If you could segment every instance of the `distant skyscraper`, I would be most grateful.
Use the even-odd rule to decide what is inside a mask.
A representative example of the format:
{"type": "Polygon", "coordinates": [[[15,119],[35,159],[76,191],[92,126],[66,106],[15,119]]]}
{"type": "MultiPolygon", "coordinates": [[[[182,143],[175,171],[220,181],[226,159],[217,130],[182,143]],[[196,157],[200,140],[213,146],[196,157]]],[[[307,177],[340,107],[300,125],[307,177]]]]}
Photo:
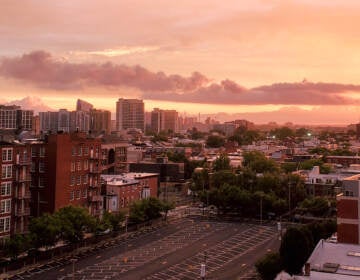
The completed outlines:
{"type": "Polygon", "coordinates": [[[126,99],[120,98],[116,104],[116,127],[118,131],[130,128],[135,128],[140,129],[144,132],[144,104],[142,100],[134,99],[126,99]]]}
{"type": "Polygon", "coordinates": [[[0,105],[0,129],[18,129],[20,128],[26,130],[31,130],[32,128],[32,123],[33,111],[31,110],[22,110],[20,106],[16,106],[14,105],[8,106],[0,105]]]}
{"type": "Polygon", "coordinates": [[[54,133],[56,133],[58,130],[58,120],[59,112],[53,112],[47,111],[49,112],[39,112],[40,130],[40,132],[44,133],[48,133],[50,131],[54,133]]]}
{"type": "Polygon", "coordinates": [[[58,111],[57,124],[57,131],[69,132],[70,130],[71,116],[71,112],[65,109],[61,109],[58,111]]]}
{"type": "Polygon", "coordinates": [[[90,124],[90,130],[92,131],[99,132],[103,131],[106,135],[111,133],[111,112],[106,110],[102,110],[92,109],[90,112],[90,119],[91,117],[90,124]]]}
{"type": "Polygon", "coordinates": [[[90,129],[90,113],[85,111],[72,111],[70,114],[70,132],[80,131],[84,132],[88,132],[90,129]]]}
{"type": "Polygon", "coordinates": [[[158,133],[161,131],[168,131],[170,130],[174,132],[178,132],[178,112],[175,110],[162,110],[157,108],[153,108],[155,109],[151,112],[151,128],[154,132],[158,133]]]}
{"type": "Polygon", "coordinates": [[[90,112],[91,109],[93,109],[93,105],[90,103],[80,99],[78,99],[76,105],[76,111],[81,111],[90,112]]]}

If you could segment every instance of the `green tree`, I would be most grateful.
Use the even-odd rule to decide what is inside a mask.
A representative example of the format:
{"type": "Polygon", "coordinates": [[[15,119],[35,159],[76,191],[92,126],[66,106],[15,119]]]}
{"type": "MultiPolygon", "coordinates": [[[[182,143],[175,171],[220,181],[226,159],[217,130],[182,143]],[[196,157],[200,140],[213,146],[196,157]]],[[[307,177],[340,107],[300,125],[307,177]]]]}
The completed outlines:
{"type": "Polygon", "coordinates": [[[257,271],[260,275],[261,279],[266,280],[271,280],[275,279],[278,273],[282,271],[283,267],[281,259],[279,253],[271,252],[269,253],[268,253],[256,262],[255,265],[257,271]]]}
{"type": "Polygon", "coordinates": [[[323,160],[321,159],[311,159],[300,163],[299,168],[302,169],[306,170],[310,170],[315,166],[319,166],[320,168],[320,173],[323,174],[327,174],[331,172],[331,167],[329,164],[325,164],[323,160]]]}
{"type": "Polygon", "coordinates": [[[91,216],[85,208],[72,206],[67,206],[62,208],[54,214],[57,218],[60,223],[61,235],[62,239],[70,243],[77,243],[82,240],[83,240],[85,231],[94,230],[96,223],[95,218],[91,216]]]}
{"type": "Polygon", "coordinates": [[[113,231],[119,231],[121,228],[121,224],[125,219],[125,214],[122,212],[115,213],[105,212],[103,216],[103,221],[110,226],[113,231]]]}
{"type": "Polygon", "coordinates": [[[169,161],[175,162],[179,163],[177,162],[184,162],[184,164],[187,160],[187,159],[184,153],[182,152],[173,152],[169,151],[168,153],[167,151],[167,156],[169,161]]]}
{"type": "Polygon", "coordinates": [[[304,137],[308,135],[308,133],[309,133],[311,132],[307,129],[303,127],[301,128],[299,128],[295,130],[295,136],[300,137],[304,137]]]}
{"type": "Polygon", "coordinates": [[[311,253],[313,248],[313,242],[311,234],[309,231],[299,227],[289,227],[283,237],[280,248],[280,255],[283,262],[284,267],[287,272],[292,275],[301,273],[302,268],[305,262],[311,253]],[[301,244],[301,246],[298,245],[301,244]]]}
{"type": "Polygon", "coordinates": [[[209,135],[206,141],[206,145],[209,147],[214,148],[219,148],[225,145],[225,140],[222,136],[214,135],[209,135]]]}
{"type": "Polygon", "coordinates": [[[295,137],[293,136],[295,135],[293,130],[287,127],[280,127],[282,128],[277,128],[273,130],[270,131],[270,135],[272,135],[276,137],[276,138],[280,140],[284,140],[291,137],[295,137]]]}
{"type": "Polygon", "coordinates": [[[234,173],[229,170],[222,170],[212,174],[211,181],[211,187],[218,188],[220,188],[222,185],[226,183],[230,185],[236,185],[237,181],[237,177],[234,173]]]}
{"type": "Polygon", "coordinates": [[[137,224],[140,223],[145,222],[146,218],[145,213],[145,208],[144,204],[140,201],[135,201],[135,202],[131,204],[130,208],[129,221],[131,223],[137,224]]]}
{"type": "Polygon", "coordinates": [[[175,204],[173,202],[165,201],[163,202],[162,203],[162,210],[161,210],[164,214],[164,219],[167,220],[167,216],[169,211],[175,208],[175,204]]]}
{"type": "Polygon", "coordinates": [[[267,159],[263,153],[256,151],[250,151],[252,152],[247,152],[243,154],[243,158],[244,158],[243,162],[243,166],[249,168],[253,170],[257,173],[270,172],[276,172],[279,170],[278,167],[274,161],[270,159],[267,159]]]}
{"type": "Polygon", "coordinates": [[[297,170],[298,164],[294,162],[285,162],[281,164],[281,168],[285,173],[289,173],[293,172],[297,170]]]}
{"type": "Polygon", "coordinates": [[[20,253],[24,252],[30,248],[31,241],[29,237],[24,235],[17,234],[13,236],[12,237],[5,240],[4,249],[4,253],[12,259],[17,259],[20,253]]]}
{"type": "Polygon", "coordinates": [[[191,187],[191,190],[194,191],[200,191],[205,189],[209,189],[209,173],[208,169],[204,168],[199,168],[201,169],[195,169],[192,175],[192,179],[193,183],[191,187]]]}
{"type": "Polygon", "coordinates": [[[305,225],[305,226],[311,233],[314,241],[314,245],[316,245],[321,239],[325,239],[329,238],[332,234],[336,232],[337,228],[337,225],[336,220],[325,220],[327,221],[319,222],[314,222],[310,224],[305,225]]]}
{"type": "Polygon", "coordinates": [[[35,248],[45,247],[49,247],[54,245],[59,240],[61,231],[60,222],[57,218],[59,217],[46,213],[41,216],[36,218],[31,218],[29,225],[29,229],[33,244],[35,248]]]}
{"type": "Polygon", "coordinates": [[[226,170],[230,170],[231,168],[230,164],[230,160],[228,156],[225,154],[221,154],[218,158],[214,160],[213,165],[213,170],[215,171],[226,170]]]}
{"type": "Polygon", "coordinates": [[[300,207],[306,209],[306,211],[314,215],[315,216],[322,216],[329,212],[330,205],[329,201],[325,198],[319,197],[310,197],[308,198],[307,198],[300,203],[300,207]]]}
{"type": "Polygon", "coordinates": [[[228,140],[237,142],[240,145],[249,145],[258,140],[262,138],[261,137],[258,131],[250,130],[248,130],[242,127],[240,127],[235,130],[234,135],[229,137],[228,140]]]}
{"type": "Polygon", "coordinates": [[[157,198],[150,197],[150,198],[143,199],[135,202],[130,206],[130,213],[129,218],[131,223],[140,223],[152,220],[161,217],[161,213],[164,212],[167,216],[167,212],[172,209],[173,206],[169,203],[161,201],[157,198]]]}

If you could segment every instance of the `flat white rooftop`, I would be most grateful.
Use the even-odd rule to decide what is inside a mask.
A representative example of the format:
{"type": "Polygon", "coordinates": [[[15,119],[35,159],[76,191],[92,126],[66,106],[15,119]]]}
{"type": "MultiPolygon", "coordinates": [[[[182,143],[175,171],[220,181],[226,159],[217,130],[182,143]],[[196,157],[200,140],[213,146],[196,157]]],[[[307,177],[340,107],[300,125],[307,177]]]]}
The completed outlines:
{"type": "Polygon", "coordinates": [[[310,271],[310,276],[296,276],[295,279],[327,280],[338,279],[351,280],[360,279],[360,245],[353,244],[335,243],[327,242],[323,240],[320,240],[307,262],[310,263],[311,273],[310,271]]]}

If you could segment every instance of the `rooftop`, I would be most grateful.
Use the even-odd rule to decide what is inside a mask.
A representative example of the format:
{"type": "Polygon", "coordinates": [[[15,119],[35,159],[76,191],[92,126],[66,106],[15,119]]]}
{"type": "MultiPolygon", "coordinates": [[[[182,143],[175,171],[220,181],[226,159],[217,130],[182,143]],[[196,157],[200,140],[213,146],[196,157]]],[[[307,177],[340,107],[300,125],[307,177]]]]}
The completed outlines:
{"type": "Polygon", "coordinates": [[[107,184],[122,186],[127,185],[136,184],[140,181],[138,179],[146,178],[160,175],[157,173],[145,173],[132,172],[128,173],[109,175],[101,175],[101,179],[107,182],[107,184]]]}
{"type": "Polygon", "coordinates": [[[359,279],[360,275],[360,245],[339,243],[333,243],[322,240],[320,240],[307,262],[310,263],[311,270],[310,277],[302,276],[296,277],[296,279],[309,279],[320,280],[325,279],[329,280],[334,279],[359,279]]]}

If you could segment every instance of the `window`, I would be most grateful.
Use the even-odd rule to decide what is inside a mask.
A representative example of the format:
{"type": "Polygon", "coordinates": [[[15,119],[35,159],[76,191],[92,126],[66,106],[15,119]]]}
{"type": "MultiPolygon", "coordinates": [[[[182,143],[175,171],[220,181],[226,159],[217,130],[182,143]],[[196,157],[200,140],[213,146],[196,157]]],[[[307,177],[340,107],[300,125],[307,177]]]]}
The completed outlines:
{"type": "Polygon", "coordinates": [[[45,147],[40,147],[39,151],[40,157],[44,157],[45,155],[45,147]]]}
{"type": "Polygon", "coordinates": [[[75,156],[76,154],[76,147],[72,147],[72,156],[75,156]]]}
{"type": "Polygon", "coordinates": [[[345,196],[348,196],[353,197],[354,195],[355,194],[351,191],[345,191],[345,196]]]}
{"type": "Polygon", "coordinates": [[[33,162],[32,162],[30,167],[30,171],[33,172],[35,172],[36,166],[37,165],[33,162]]]}
{"type": "Polygon", "coordinates": [[[2,161],[4,162],[8,161],[12,161],[12,159],[13,149],[11,148],[3,148],[2,151],[2,161]]]}
{"type": "Polygon", "coordinates": [[[6,183],[2,183],[1,186],[1,195],[4,196],[11,195],[11,184],[13,183],[9,182],[4,182],[6,183]]]}
{"type": "Polygon", "coordinates": [[[2,179],[4,179],[11,178],[12,176],[12,165],[2,165],[2,179]]]}
{"type": "Polygon", "coordinates": [[[70,194],[70,201],[74,200],[74,191],[71,191],[70,194]]]}
{"type": "Polygon", "coordinates": [[[84,152],[84,156],[85,154],[87,156],[89,153],[89,147],[85,147],[83,148],[84,152]]]}
{"type": "Polygon", "coordinates": [[[80,185],[81,183],[81,175],[77,176],[77,185],[80,185]]]}
{"type": "Polygon", "coordinates": [[[84,174],[86,175],[83,175],[83,184],[87,184],[88,182],[88,174],[84,174]]]}
{"type": "Polygon", "coordinates": [[[76,190],[76,199],[80,199],[81,190],[80,192],[80,190],[76,190]]]}
{"type": "Polygon", "coordinates": [[[32,147],[31,150],[31,155],[32,157],[36,157],[37,156],[37,152],[36,147],[32,147]]]}
{"type": "Polygon", "coordinates": [[[45,186],[45,178],[43,177],[39,177],[39,186],[40,188],[44,188],[45,186]]]}
{"type": "Polygon", "coordinates": [[[4,199],[6,200],[1,200],[0,205],[0,213],[10,213],[11,211],[11,199],[4,199]]]}
{"type": "Polygon", "coordinates": [[[39,163],[39,172],[45,172],[45,163],[41,161],[39,163]]]}
{"type": "Polygon", "coordinates": [[[82,148],[81,145],[78,149],[78,156],[82,156],[82,148]]]}
{"type": "Polygon", "coordinates": [[[77,161],[77,170],[80,171],[81,169],[81,161],[77,161]]]}
{"type": "Polygon", "coordinates": [[[87,198],[87,189],[83,189],[82,194],[83,198],[87,198]]]}
{"type": "Polygon", "coordinates": [[[0,232],[6,232],[10,231],[10,217],[6,217],[4,218],[0,218],[0,232]]]}
{"type": "Polygon", "coordinates": [[[76,175],[71,175],[70,181],[70,185],[73,186],[75,185],[75,179],[76,181],[75,176],[76,175]]]}
{"type": "Polygon", "coordinates": [[[84,170],[88,170],[88,166],[89,166],[88,160],[84,160],[83,164],[84,164],[83,168],[84,170]]]}
{"type": "Polygon", "coordinates": [[[71,162],[71,172],[74,172],[75,170],[75,162],[71,162]]]}

